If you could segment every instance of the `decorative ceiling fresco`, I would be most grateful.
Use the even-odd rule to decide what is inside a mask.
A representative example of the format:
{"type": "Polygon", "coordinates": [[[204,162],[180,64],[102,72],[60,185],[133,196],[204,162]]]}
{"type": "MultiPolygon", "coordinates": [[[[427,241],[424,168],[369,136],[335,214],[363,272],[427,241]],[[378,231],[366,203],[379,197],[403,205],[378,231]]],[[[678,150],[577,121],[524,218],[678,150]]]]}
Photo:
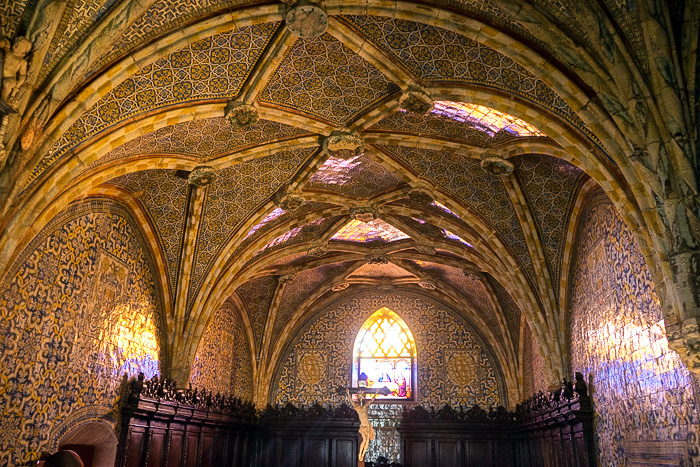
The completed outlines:
{"type": "MultiPolygon", "coordinates": [[[[438,323],[461,323],[441,346],[468,340],[462,328],[484,339],[508,386],[508,402],[523,400],[532,384],[532,367],[543,385],[559,381],[572,370],[568,315],[577,267],[577,230],[592,202],[607,197],[643,252],[663,315],[668,348],[678,353],[692,371],[699,371],[700,351],[692,345],[699,287],[692,266],[700,245],[697,178],[698,6],[688,1],[467,0],[311,1],[317,16],[299,19],[308,2],[289,0],[13,0],[0,2],[0,30],[3,72],[0,105],[0,278],[7,276],[53,222],[78,205],[97,211],[105,201],[131,213],[134,235],[144,239],[163,317],[161,375],[182,382],[190,379],[200,341],[214,354],[205,330],[229,327],[216,312],[224,308],[239,311],[236,326],[253,348],[249,367],[252,397],[258,408],[276,400],[275,375],[302,350],[328,344],[328,370],[344,357],[338,341],[331,345],[314,330],[347,316],[347,337],[359,310],[396,305],[419,330],[438,323]]],[[[436,363],[452,348],[427,348],[436,363]]]]}
{"type": "MultiPolygon", "coordinates": [[[[264,359],[279,351],[304,321],[332,300],[366,286],[382,290],[407,289],[434,296],[486,327],[502,360],[518,362],[521,323],[530,320],[539,339],[560,325],[549,321],[560,313],[559,296],[573,217],[594,176],[624,194],[621,174],[635,172],[608,153],[592,117],[603,94],[577,96],[572,88],[592,70],[588,61],[553,48],[527,14],[547,15],[548,21],[576,25],[585,6],[571,0],[537,0],[534,11],[516,10],[504,0],[399,2],[323,2],[328,21],[315,32],[296,32],[285,16],[295,2],[216,0],[153,0],[138,2],[87,0],[65,3],[35,81],[45,83],[50,116],[18,180],[17,196],[67,199],[71,196],[122,196],[143,212],[147,231],[169,283],[174,319],[185,319],[191,337],[227,299],[245,307],[257,353],[264,359]]],[[[23,0],[0,6],[5,21],[0,30],[33,31],[31,10],[47,0],[23,0]]],[[[641,44],[635,5],[605,0],[623,41],[641,44]]],[[[609,40],[589,22],[584,30],[571,32],[576,47],[609,40]]],[[[609,109],[620,123],[630,116],[609,109]]],[[[28,118],[20,122],[23,131],[36,123],[28,118]]],[[[37,203],[36,213],[52,210],[37,203]]]]}

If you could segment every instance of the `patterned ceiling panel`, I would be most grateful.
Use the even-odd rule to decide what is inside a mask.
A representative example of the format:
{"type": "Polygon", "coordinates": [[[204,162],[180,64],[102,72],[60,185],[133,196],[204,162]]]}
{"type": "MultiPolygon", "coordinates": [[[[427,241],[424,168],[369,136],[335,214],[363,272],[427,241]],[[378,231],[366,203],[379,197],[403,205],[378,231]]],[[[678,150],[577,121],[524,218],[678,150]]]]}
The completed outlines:
{"type": "Polygon", "coordinates": [[[299,39],[273,75],[259,97],[262,102],[281,105],[311,114],[337,124],[344,124],[360,112],[368,108],[383,98],[399,90],[398,86],[387,80],[383,74],[340,42],[328,34],[312,39],[299,39]]]}
{"type": "Polygon", "coordinates": [[[330,240],[364,243],[380,242],[381,243],[388,243],[401,240],[410,239],[408,235],[379,218],[366,223],[358,220],[351,220],[334,235],[330,240]]]}
{"type": "Polygon", "coordinates": [[[330,156],[310,179],[304,188],[316,190],[323,190],[361,199],[367,199],[381,192],[390,190],[400,185],[403,181],[388,169],[363,154],[346,159],[330,156]]]}
{"type": "Polygon", "coordinates": [[[151,221],[164,252],[169,280],[171,288],[174,288],[177,276],[184,229],[188,187],[186,179],[176,176],[176,171],[172,170],[153,169],[135,172],[112,179],[107,183],[124,188],[136,196],[144,207],[151,221]]]}
{"type": "MultiPolygon", "coordinates": [[[[455,213],[437,201],[435,201],[427,206],[428,211],[439,216],[446,216],[448,217],[466,231],[471,233],[474,236],[478,236],[476,232],[468,223],[463,220],[455,213]]],[[[407,198],[405,198],[390,204],[402,206],[409,206],[416,209],[422,210],[426,209],[425,205],[407,198]]],[[[427,226],[432,224],[426,223],[427,226]]],[[[421,218],[418,215],[417,218],[421,218]]],[[[438,238],[441,235],[437,235],[438,238]]]]}
{"type": "Polygon", "coordinates": [[[331,227],[341,216],[326,218],[322,218],[292,229],[284,234],[275,239],[254,255],[253,260],[264,254],[266,255],[284,248],[294,245],[302,243],[310,242],[318,238],[325,233],[327,229],[331,227]]]}
{"type": "MultiPolygon", "coordinates": [[[[253,243],[273,229],[285,223],[289,222],[294,218],[310,212],[327,208],[333,206],[326,203],[310,202],[306,202],[300,207],[293,211],[283,211],[277,216],[263,223],[262,221],[248,232],[243,240],[236,249],[233,255],[234,258],[238,256],[253,243]]],[[[278,210],[278,207],[269,214],[278,210]]]]}
{"type": "Polygon", "coordinates": [[[89,74],[93,73],[105,65],[132,50],[145,41],[184,24],[189,21],[203,14],[216,10],[238,5],[243,5],[253,1],[239,0],[158,0],[151,5],[148,10],[127,29],[119,39],[115,41],[91,69],[89,74]]]}
{"type": "Polygon", "coordinates": [[[318,287],[325,283],[330,281],[349,267],[354,262],[342,262],[326,266],[312,269],[308,269],[296,274],[292,282],[286,285],[283,296],[280,302],[277,312],[277,317],[273,328],[272,337],[272,342],[276,341],[285,325],[287,324],[294,313],[302,303],[306,299],[315,292],[318,287]]]}
{"type": "Polygon", "coordinates": [[[450,286],[465,296],[468,302],[486,322],[496,337],[503,342],[503,337],[498,320],[487,292],[481,281],[471,276],[465,276],[461,269],[449,266],[428,262],[417,261],[412,263],[450,286]]]}
{"type": "Polygon", "coordinates": [[[376,279],[391,279],[412,278],[416,278],[416,276],[398,265],[391,262],[384,264],[379,263],[373,264],[368,263],[361,266],[350,275],[349,277],[357,279],[369,278],[376,279]]]}
{"type": "MultiPolygon", "coordinates": [[[[582,177],[583,173],[580,169],[560,159],[544,155],[524,155],[511,159],[515,166],[517,175],[523,185],[523,191],[534,215],[536,224],[554,283],[558,283],[560,260],[566,233],[566,227],[575,188],[578,180],[582,177]]],[[[558,294],[558,287],[555,287],[555,294],[558,294]]]]}
{"type": "Polygon", "coordinates": [[[279,24],[268,23],[251,26],[237,31],[209,37],[186,47],[144,68],[117,86],[78,119],[62,136],[32,172],[30,182],[70,149],[100,131],[138,113],[177,103],[210,98],[230,97],[236,94],[279,24]]]}
{"type": "Polygon", "coordinates": [[[126,157],[143,154],[178,154],[196,157],[204,159],[212,159],[224,154],[230,153],[242,147],[255,144],[262,144],[272,141],[305,133],[305,131],[285,124],[264,120],[260,120],[244,130],[234,130],[225,118],[211,118],[209,119],[196,120],[164,127],[130,141],[116,148],[96,161],[92,166],[126,157]]]}
{"type": "MultiPolygon", "coordinates": [[[[38,76],[38,82],[42,81],[64,56],[70,50],[81,40],[90,27],[100,21],[107,11],[115,4],[117,0],[78,0],[69,3],[65,10],[44,60],[43,64],[38,76]]],[[[93,58],[88,55],[86,59],[93,58]]],[[[43,5],[44,9],[48,2],[43,5]]]]}
{"type": "Polygon", "coordinates": [[[521,312],[518,306],[512,298],[496,279],[486,273],[485,276],[493,290],[499,302],[509,329],[516,351],[519,347],[521,315],[521,312]]]}
{"type": "Polygon", "coordinates": [[[269,311],[271,302],[278,283],[276,276],[263,276],[251,280],[238,287],[236,291],[240,299],[244,304],[250,320],[255,341],[256,354],[260,352],[261,344],[266,321],[269,311]]]}
{"type": "Polygon", "coordinates": [[[438,227],[418,217],[397,216],[401,221],[419,232],[429,238],[451,242],[455,242],[461,245],[473,248],[471,244],[463,238],[444,228],[438,227]]]}
{"type": "Polygon", "coordinates": [[[402,111],[398,111],[389,115],[372,126],[367,131],[405,132],[433,136],[458,141],[482,147],[488,147],[505,143],[514,139],[514,137],[505,132],[498,132],[494,137],[466,122],[460,122],[448,117],[433,114],[423,115],[402,111]]]}
{"type": "Polygon", "coordinates": [[[556,112],[588,133],[582,122],[565,101],[542,81],[508,57],[491,48],[470,39],[447,30],[415,22],[390,18],[365,16],[343,16],[353,25],[385,51],[403,64],[416,77],[429,81],[459,81],[493,87],[513,92],[556,112]]]}
{"type": "Polygon", "coordinates": [[[489,174],[482,169],[478,160],[457,154],[450,154],[445,152],[400,146],[381,146],[384,150],[392,154],[419,174],[431,180],[437,186],[464,202],[484,219],[497,231],[504,242],[511,250],[521,263],[534,285],[536,283],[534,271],[523,232],[507,191],[499,177],[489,174]]]}
{"type": "Polygon", "coordinates": [[[242,163],[236,164],[229,168],[219,171],[218,178],[208,187],[198,237],[188,301],[191,303],[206,273],[218,256],[222,246],[227,243],[242,221],[262,203],[266,201],[281,185],[287,182],[299,169],[304,162],[315,152],[314,148],[283,152],[242,163]]]}

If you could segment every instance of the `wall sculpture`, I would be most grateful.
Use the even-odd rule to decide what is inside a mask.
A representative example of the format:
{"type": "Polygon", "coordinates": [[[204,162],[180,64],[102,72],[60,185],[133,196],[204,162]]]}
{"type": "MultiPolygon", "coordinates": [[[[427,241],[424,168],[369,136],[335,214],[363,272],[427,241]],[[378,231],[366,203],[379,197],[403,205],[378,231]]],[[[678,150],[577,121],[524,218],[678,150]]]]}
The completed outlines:
{"type": "MultiPolygon", "coordinates": [[[[386,307],[396,312],[412,331],[416,344],[418,370],[417,403],[426,406],[440,407],[444,404],[487,407],[507,404],[505,387],[501,369],[487,344],[475,328],[456,312],[444,304],[411,291],[397,291],[379,294],[366,291],[348,294],[329,304],[302,326],[280,362],[272,388],[271,401],[280,404],[310,405],[316,402],[337,406],[344,400],[332,390],[338,386],[349,386],[353,346],[357,333],[367,318],[378,309],[386,307]],[[314,362],[313,371],[301,366],[307,362],[314,362]]],[[[398,461],[400,442],[396,427],[401,418],[402,405],[376,403],[368,410],[377,435],[370,445],[366,460],[373,461],[381,455],[398,461]]]]}
{"type": "Polygon", "coordinates": [[[571,356],[573,368],[589,379],[596,416],[595,421],[597,452],[601,465],[612,466],[633,464],[641,458],[653,463],[685,462],[667,465],[695,465],[700,461],[698,445],[697,381],[686,368],[677,353],[669,350],[661,307],[645,261],[631,233],[607,199],[590,201],[580,220],[572,272],[570,308],[571,356]]]}
{"type": "Polygon", "coordinates": [[[227,301],[218,311],[207,328],[199,344],[195,358],[190,380],[193,387],[204,388],[214,393],[230,394],[248,401],[252,400],[252,392],[253,386],[250,348],[239,313],[231,302],[227,301]]]}
{"type": "Polygon", "coordinates": [[[0,465],[14,465],[38,458],[40,452],[57,448],[56,443],[76,424],[89,420],[105,420],[113,427],[117,425],[119,388],[123,374],[137,375],[140,371],[150,377],[159,373],[162,357],[159,342],[161,323],[160,292],[153,280],[155,268],[145,241],[128,211],[110,200],[91,200],[70,205],[44,228],[23,252],[0,287],[0,465]]]}

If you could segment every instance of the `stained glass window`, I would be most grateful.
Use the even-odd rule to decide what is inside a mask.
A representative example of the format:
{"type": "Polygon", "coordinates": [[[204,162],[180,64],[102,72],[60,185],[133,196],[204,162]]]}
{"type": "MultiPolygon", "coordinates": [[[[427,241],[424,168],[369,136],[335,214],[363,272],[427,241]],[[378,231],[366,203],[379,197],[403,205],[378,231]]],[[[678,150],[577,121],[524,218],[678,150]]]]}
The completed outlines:
{"type": "Polygon", "coordinates": [[[379,396],[378,399],[398,400],[415,400],[414,382],[416,378],[416,353],[415,344],[411,331],[403,320],[393,311],[385,307],[376,311],[364,324],[355,340],[352,382],[354,387],[387,388],[392,392],[386,397],[379,396]]]}

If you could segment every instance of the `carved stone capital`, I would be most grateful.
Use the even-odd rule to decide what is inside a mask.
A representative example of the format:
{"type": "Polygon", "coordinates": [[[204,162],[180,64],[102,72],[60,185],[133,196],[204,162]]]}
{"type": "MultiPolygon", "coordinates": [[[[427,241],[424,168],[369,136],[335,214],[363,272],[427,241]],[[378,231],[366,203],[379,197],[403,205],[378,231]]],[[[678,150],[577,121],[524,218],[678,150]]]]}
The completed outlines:
{"type": "Polygon", "coordinates": [[[350,216],[355,220],[367,223],[375,220],[378,216],[377,210],[372,207],[368,207],[358,207],[350,209],[350,216]]]}
{"type": "Polygon", "coordinates": [[[364,151],[364,143],[362,138],[354,131],[345,129],[341,130],[335,130],[327,137],[323,141],[322,145],[325,150],[336,157],[345,158],[351,157],[360,154],[364,151]]]}
{"type": "Polygon", "coordinates": [[[409,85],[400,98],[399,103],[401,109],[410,112],[426,115],[433,109],[434,103],[433,99],[420,87],[415,85],[409,85]]]}
{"type": "Polygon", "coordinates": [[[241,129],[250,126],[258,120],[258,110],[256,106],[248,104],[238,100],[230,100],[226,105],[224,112],[225,117],[234,129],[241,129]]]}
{"type": "Polygon", "coordinates": [[[189,174],[188,179],[189,184],[195,187],[203,187],[211,183],[216,180],[217,176],[217,172],[214,168],[206,166],[200,166],[202,167],[197,167],[189,174]]]}
{"type": "Polygon", "coordinates": [[[369,264],[388,264],[389,260],[388,256],[379,254],[368,254],[366,257],[366,262],[369,264]]]}
{"type": "Polygon", "coordinates": [[[514,169],[514,165],[505,159],[491,152],[487,152],[481,159],[481,167],[487,172],[493,175],[511,175],[514,169]]]}
{"type": "Polygon", "coordinates": [[[341,282],[337,284],[336,284],[332,287],[332,291],[338,292],[344,290],[348,288],[350,284],[347,282],[341,282]]]}
{"type": "Polygon", "coordinates": [[[317,37],[326,32],[328,25],[328,16],[322,6],[315,2],[300,0],[293,5],[288,11],[285,17],[285,21],[288,29],[293,33],[303,38],[310,38],[317,37]]]}
{"type": "Polygon", "coordinates": [[[684,320],[682,323],[673,325],[666,325],[666,332],[668,339],[669,347],[678,353],[688,369],[696,374],[700,374],[700,317],[693,317],[684,320]]]}

